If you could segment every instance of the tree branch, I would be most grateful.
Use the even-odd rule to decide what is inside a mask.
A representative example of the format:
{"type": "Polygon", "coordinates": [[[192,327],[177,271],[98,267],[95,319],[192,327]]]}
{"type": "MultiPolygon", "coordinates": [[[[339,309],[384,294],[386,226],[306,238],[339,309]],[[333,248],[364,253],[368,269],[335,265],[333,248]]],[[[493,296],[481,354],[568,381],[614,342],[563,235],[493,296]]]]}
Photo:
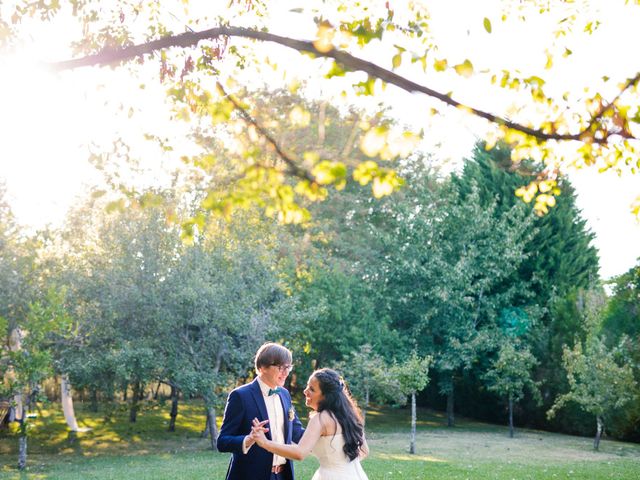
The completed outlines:
{"type": "MultiPolygon", "coordinates": [[[[261,31],[240,27],[222,26],[198,32],[187,32],[173,36],[169,36],[142,44],[116,49],[106,49],[98,53],[80,58],[51,64],[54,70],[59,71],[88,66],[113,64],[155,52],[166,48],[175,47],[185,48],[194,46],[202,40],[209,40],[222,36],[250,38],[256,40],[276,43],[301,52],[307,52],[319,57],[331,58],[351,71],[360,71],[411,93],[418,92],[439,100],[447,105],[465,110],[492,123],[518,131],[544,141],[550,140],[565,141],[575,140],[580,141],[595,119],[586,128],[575,134],[550,133],[511,121],[506,118],[463,104],[453,99],[448,95],[419,84],[375,64],[353,56],[347,52],[335,49],[325,52],[319,51],[311,41],[298,40],[261,31]]],[[[616,132],[610,132],[602,138],[592,138],[592,143],[607,144],[609,135],[616,132]]],[[[640,72],[623,90],[636,83],[640,77],[640,72]]]]}
{"type": "Polygon", "coordinates": [[[218,82],[216,82],[217,87],[224,96],[234,105],[235,109],[239,111],[244,120],[253,125],[256,129],[272,146],[278,155],[288,166],[292,175],[308,180],[310,182],[314,182],[315,180],[308,171],[298,166],[294,159],[293,159],[284,151],[270,134],[258,123],[240,103],[239,101],[225,91],[224,87],[218,82]]]}
{"type": "Polygon", "coordinates": [[[598,120],[611,108],[615,108],[615,104],[618,99],[630,88],[636,85],[640,80],[640,71],[633,77],[628,79],[622,87],[618,93],[615,98],[608,103],[603,103],[597,113],[593,115],[589,123],[583,132],[589,131],[598,120]]]}

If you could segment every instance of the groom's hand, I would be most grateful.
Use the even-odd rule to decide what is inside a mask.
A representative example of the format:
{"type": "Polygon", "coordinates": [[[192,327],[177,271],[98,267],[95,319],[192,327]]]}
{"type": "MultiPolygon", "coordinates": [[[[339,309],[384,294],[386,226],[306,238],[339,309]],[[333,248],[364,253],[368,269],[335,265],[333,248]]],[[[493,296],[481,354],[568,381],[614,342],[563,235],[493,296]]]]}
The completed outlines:
{"type": "Polygon", "coordinates": [[[258,443],[260,446],[266,439],[265,433],[270,430],[264,426],[269,422],[267,420],[260,422],[254,417],[252,430],[250,436],[249,434],[249,439],[253,442],[258,443]]]}

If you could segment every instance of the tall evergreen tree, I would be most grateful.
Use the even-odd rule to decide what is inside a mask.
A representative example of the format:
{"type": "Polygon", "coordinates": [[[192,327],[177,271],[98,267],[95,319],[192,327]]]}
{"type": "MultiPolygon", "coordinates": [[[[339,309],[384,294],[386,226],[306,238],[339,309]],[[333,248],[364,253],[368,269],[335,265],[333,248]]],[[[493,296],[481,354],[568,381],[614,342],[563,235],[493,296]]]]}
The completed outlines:
{"type": "MultiPolygon", "coordinates": [[[[462,196],[469,196],[474,185],[478,189],[481,203],[485,205],[496,204],[496,213],[513,208],[525,210],[533,218],[530,239],[524,244],[525,258],[518,268],[518,276],[530,286],[528,303],[536,305],[541,313],[540,319],[527,336],[534,356],[540,360],[535,377],[542,380],[542,396],[547,402],[545,407],[549,408],[551,399],[566,388],[566,380],[561,368],[563,345],[573,345],[576,335],[584,340],[586,332],[579,309],[580,291],[598,283],[598,254],[592,243],[594,236],[589,230],[577,207],[575,192],[567,178],[560,177],[559,182],[563,193],[557,198],[557,205],[544,216],[535,216],[532,209],[515,196],[515,190],[527,184],[540,173],[533,162],[525,160],[515,165],[511,159],[511,150],[502,143],[487,151],[483,143],[478,143],[474,149],[472,156],[465,163],[461,172],[453,176],[453,180],[462,196]]],[[[544,409],[539,409],[530,399],[523,402],[524,408],[529,412],[528,417],[539,424],[545,423],[544,409]]]]}
{"type": "MultiPolygon", "coordinates": [[[[527,258],[520,267],[521,275],[532,282],[537,298],[549,300],[555,297],[562,297],[575,288],[587,288],[598,280],[598,256],[596,248],[592,244],[595,235],[589,231],[577,207],[575,191],[567,178],[562,177],[558,180],[563,193],[557,198],[557,205],[546,214],[533,220],[534,234],[525,247],[527,258]]],[[[539,174],[532,162],[524,161],[515,166],[511,160],[511,151],[507,146],[500,144],[487,151],[483,143],[478,143],[475,147],[471,158],[466,160],[463,170],[452,178],[464,197],[470,193],[472,184],[477,185],[481,201],[484,206],[495,200],[497,207],[495,212],[502,212],[518,205],[524,209],[532,210],[514,195],[519,187],[526,185],[539,174]]]]}

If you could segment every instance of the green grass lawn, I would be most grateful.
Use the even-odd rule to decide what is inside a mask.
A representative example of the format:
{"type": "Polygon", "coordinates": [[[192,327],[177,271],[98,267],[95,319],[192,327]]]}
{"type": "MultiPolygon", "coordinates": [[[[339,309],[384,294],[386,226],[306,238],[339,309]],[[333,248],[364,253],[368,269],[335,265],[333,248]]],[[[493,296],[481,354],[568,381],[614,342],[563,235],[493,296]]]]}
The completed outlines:
{"type": "MultiPolygon", "coordinates": [[[[409,413],[407,409],[383,409],[369,411],[367,432],[372,454],[362,464],[371,480],[394,479],[482,480],[487,479],[640,479],[640,445],[603,440],[599,452],[592,451],[592,439],[519,429],[514,439],[510,439],[506,428],[457,418],[458,425],[451,429],[444,427],[443,415],[431,411],[419,410],[417,454],[408,455],[409,427],[409,413]]],[[[62,416],[56,406],[42,411],[34,423],[29,442],[28,472],[22,475],[15,469],[17,438],[14,431],[0,433],[0,479],[125,479],[129,478],[154,480],[173,479],[223,479],[230,456],[208,450],[209,443],[199,436],[204,423],[203,407],[195,403],[181,406],[176,432],[167,432],[169,405],[156,405],[145,408],[139,415],[137,424],[128,424],[126,408],[118,410],[111,421],[104,421],[102,413],[93,413],[76,406],[79,424],[93,430],[70,437],[62,416]]],[[[317,465],[316,459],[310,458],[295,464],[298,480],[310,479],[317,465]]]]}

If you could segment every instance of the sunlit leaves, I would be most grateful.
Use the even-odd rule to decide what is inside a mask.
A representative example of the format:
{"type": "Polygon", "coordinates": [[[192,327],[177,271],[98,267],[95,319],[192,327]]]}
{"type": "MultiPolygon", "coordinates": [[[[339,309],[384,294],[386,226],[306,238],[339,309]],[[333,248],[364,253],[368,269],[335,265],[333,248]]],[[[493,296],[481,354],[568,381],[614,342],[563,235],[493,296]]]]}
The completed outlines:
{"type": "Polygon", "coordinates": [[[640,223],[640,196],[637,196],[631,206],[631,212],[636,218],[640,223]]]}
{"type": "Polygon", "coordinates": [[[392,58],[392,63],[393,69],[395,69],[399,68],[402,62],[402,56],[406,49],[398,45],[394,45],[395,49],[396,48],[397,52],[392,58]]]}
{"type": "Polygon", "coordinates": [[[534,210],[539,216],[548,213],[549,208],[556,206],[556,195],[560,194],[556,181],[547,179],[548,180],[538,180],[530,182],[527,186],[520,187],[516,190],[515,194],[528,204],[535,199],[534,210]]]}
{"type": "Polygon", "coordinates": [[[552,53],[547,50],[545,52],[546,58],[545,69],[549,70],[550,69],[553,67],[553,62],[554,64],[552,53]]]}
{"type": "MultiPolygon", "coordinates": [[[[514,149],[514,160],[524,160],[530,153],[534,161],[565,166],[597,166],[598,170],[615,169],[619,174],[621,164],[636,163],[637,153],[620,146],[622,140],[634,140],[638,133],[637,79],[620,85],[617,92],[611,84],[601,96],[582,91],[554,97],[555,88],[546,86],[544,80],[533,71],[523,74],[516,70],[497,71],[491,79],[494,86],[504,89],[516,101],[505,107],[493,102],[484,110],[471,102],[460,107],[450,94],[438,91],[431,93],[428,78],[418,91],[493,123],[497,130],[496,139],[502,138],[514,149]],[[567,151],[558,151],[574,140],[582,146],[569,145],[567,151]]],[[[146,51],[159,61],[161,77],[177,81],[169,93],[179,104],[174,117],[189,121],[206,120],[217,126],[241,127],[252,143],[240,141],[238,131],[230,135],[239,147],[232,152],[248,162],[257,163],[268,156],[267,166],[273,166],[272,150],[278,150],[275,144],[264,140],[265,132],[238,121],[234,113],[234,105],[223,95],[210,94],[203,86],[188,83],[196,78],[210,80],[212,76],[234,78],[234,70],[221,72],[223,60],[233,56],[237,68],[244,69],[250,66],[250,59],[243,57],[243,45],[233,44],[237,36],[278,42],[309,54],[308,43],[295,42],[292,38],[269,38],[266,23],[258,26],[249,34],[240,32],[218,36],[213,34],[190,52],[165,47],[191,48],[194,43],[182,43],[182,38],[171,38],[168,25],[163,22],[154,3],[106,9],[98,14],[82,2],[73,5],[90,31],[83,39],[83,48],[94,51],[137,43],[136,30],[126,23],[133,19],[132,11],[149,22],[141,27],[148,39],[168,39],[172,41],[146,51]],[[88,18],[89,13],[99,18],[88,18]]],[[[409,55],[412,63],[419,63],[425,72],[431,64],[436,72],[444,72],[451,69],[464,78],[485,74],[472,63],[473,57],[451,66],[443,56],[444,50],[429,37],[431,20],[428,10],[418,2],[410,2],[401,8],[391,3],[377,8],[357,1],[355,5],[326,5],[327,9],[306,8],[293,10],[305,15],[314,11],[317,30],[312,42],[317,51],[310,54],[335,52],[341,62],[327,61],[326,79],[344,76],[348,70],[363,73],[355,87],[357,95],[379,96],[387,81],[401,87],[409,78],[398,78],[365,61],[368,55],[358,56],[357,45],[376,55],[375,48],[383,55],[375,63],[386,69],[400,70],[409,55]]],[[[560,14],[553,34],[556,40],[545,52],[547,57],[545,68],[553,68],[555,60],[573,55],[570,33],[593,33],[600,25],[600,19],[588,18],[579,26],[581,10],[567,1],[558,11],[549,3],[534,2],[532,9],[519,2],[506,2],[517,10],[521,19],[531,19],[531,15],[560,14]]],[[[387,160],[410,153],[411,149],[399,146],[376,127],[364,133],[359,143],[366,157],[387,160]]],[[[301,130],[313,123],[310,112],[288,106],[287,114],[290,126],[301,130]]],[[[32,2],[24,5],[25,12],[40,13],[57,8],[58,3],[32,2]]],[[[497,14],[488,12],[480,17],[485,32],[491,35],[497,14]]],[[[293,165],[298,158],[286,159],[282,151],[278,153],[290,167],[287,172],[304,177],[293,165]]],[[[538,204],[541,211],[552,206],[553,200],[543,196],[538,204]]],[[[264,55],[257,63],[271,65],[264,55]]],[[[236,9],[241,2],[231,2],[236,9]]],[[[259,15],[253,5],[249,10],[259,15]]],[[[266,9],[267,2],[258,2],[266,9]]],[[[308,178],[311,189],[314,182],[308,178]]]]}
{"type": "Polygon", "coordinates": [[[335,184],[336,188],[339,190],[343,189],[346,184],[347,169],[345,164],[343,162],[329,161],[322,161],[315,166],[312,171],[312,174],[318,184],[323,185],[335,184]]]}
{"type": "Polygon", "coordinates": [[[324,21],[319,24],[316,36],[316,38],[313,42],[314,47],[321,53],[326,53],[330,51],[334,48],[333,43],[334,38],[336,33],[334,28],[328,21],[324,21]]]}
{"type": "Polygon", "coordinates": [[[463,63],[456,65],[453,67],[457,74],[462,76],[465,78],[469,78],[473,75],[474,71],[473,64],[467,58],[463,63]]]}
{"type": "Polygon", "coordinates": [[[426,72],[427,66],[427,57],[426,53],[423,55],[412,55],[411,62],[412,63],[420,63],[422,67],[422,70],[426,72]]]}
{"type": "MultiPolygon", "coordinates": [[[[311,218],[307,209],[299,205],[296,194],[305,196],[313,201],[320,200],[326,197],[326,191],[317,185],[302,181],[295,187],[284,183],[285,178],[283,173],[273,168],[266,168],[258,166],[254,166],[247,169],[243,178],[239,179],[230,190],[212,190],[203,201],[201,205],[203,209],[229,218],[236,209],[246,209],[252,205],[256,205],[263,208],[266,215],[275,218],[280,222],[285,224],[306,222],[311,218]]],[[[183,229],[199,226],[198,222],[183,224],[183,229]]]]}
{"type": "Polygon", "coordinates": [[[267,207],[266,213],[268,216],[277,218],[280,223],[287,224],[299,224],[307,222],[311,219],[311,215],[308,210],[295,203],[283,203],[275,207],[267,207]]]}
{"type": "Polygon", "coordinates": [[[435,71],[440,72],[444,71],[447,69],[448,63],[446,59],[442,59],[438,60],[434,60],[434,67],[435,71]]]}
{"type": "Polygon", "coordinates": [[[588,33],[589,34],[593,34],[593,32],[599,28],[600,24],[600,23],[597,19],[596,21],[592,21],[587,23],[584,28],[584,32],[588,33]]]}
{"type": "Polygon", "coordinates": [[[377,24],[372,26],[371,19],[368,15],[367,17],[349,22],[343,22],[340,26],[340,31],[347,32],[357,39],[357,43],[361,46],[368,44],[372,39],[381,39],[384,29],[383,24],[384,20],[382,18],[378,19],[377,24]]]}
{"type": "Polygon", "coordinates": [[[392,57],[392,66],[394,70],[400,67],[402,62],[402,54],[400,53],[398,53],[392,57]]]}
{"type": "Polygon", "coordinates": [[[361,139],[360,146],[361,151],[367,156],[372,158],[378,156],[384,160],[391,160],[397,157],[406,157],[414,151],[421,137],[413,132],[404,132],[398,135],[398,132],[390,130],[387,126],[381,125],[369,129],[361,139]]]}
{"type": "Polygon", "coordinates": [[[372,182],[372,191],[375,198],[380,198],[391,194],[396,189],[400,187],[405,182],[393,170],[382,168],[374,161],[365,161],[358,165],[353,174],[353,178],[363,186],[372,182]]]}
{"type": "Polygon", "coordinates": [[[289,120],[292,126],[300,128],[307,127],[311,120],[311,116],[310,112],[298,105],[293,108],[289,114],[289,120]]]}
{"type": "Polygon", "coordinates": [[[316,182],[311,182],[307,180],[304,180],[297,183],[294,189],[295,193],[313,202],[321,201],[327,198],[328,192],[326,188],[320,186],[320,184],[316,182]]]}
{"type": "Polygon", "coordinates": [[[395,190],[405,183],[403,179],[399,177],[395,171],[391,170],[380,171],[380,174],[373,179],[372,191],[375,198],[381,198],[392,194],[394,190],[395,190]]]}
{"type": "Polygon", "coordinates": [[[343,66],[334,61],[331,63],[331,67],[330,70],[324,76],[328,79],[335,77],[340,77],[345,76],[346,72],[343,66]]]}
{"type": "Polygon", "coordinates": [[[205,217],[203,213],[198,213],[192,217],[182,223],[181,228],[180,237],[182,242],[186,245],[194,245],[196,238],[197,232],[203,232],[205,227],[205,217]]]}
{"type": "Polygon", "coordinates": [[[138,200],[142,208],[147,208],[158,207],[163,204],[164,200],[162,196],[154,192],[145,192],[140,196],[138,200]]]}
{"type": "Polygon", "coordinates": [[[379,171],[379,168],[377,163],[373,161],[366,161],[360,163],[355,170],[352,177],[362,185],[366,185],[372,181],[377,175],[379,171]]]}
{"type": "MultiPolygon", "coordinates": [[[[293,135],[307,136],[306,130],[315,129],[316,113],[310,105],[302,101],[286,107],[281,116],[258,111],[255,99],[244,102],[221,91],[211,93],[187,81],[171,90],[177,110],[185,109],[210,122],[214,129],[225,132],[226,159],[218,154],[206,153],[192,157],[182,157],[186,164],[200,170],[213,178],[220,173],[232,176],[233,180],[226,186],[211,189],[201,204],[202,210],[229,218],[236,210],[256,206],[282,223],[299,223],[308,221],[310,216],[305,203],[322,201],[328,197],[330,187],[340,190],[344,189],[349,179],[349,169],[345,161],[326,158],[319,150],[309,149],[296,153],[291,150],[289,157],[283,160],[284,150],[274,151],[277,147],[277,135],[272,137],[274,132],[285,130],[292,134],[292,127],[301,132],[293,135]],[[301,169],[294,174],[289,168],[293,163],[301,169]],[[236,172],[224,173],[224,168],[231,168],[236,172]],[[183,107],[190,102],[194,107],[183,107]]],[[[420,135],[393,129],[385,123],[376,124],[369,121],[361,121],[352,127],[354,136],[352,140],[372,159],[390,160],[411,155],[420,140],[420,135]]],[[[353,178],[363,185],[371,185],[373,197],[378,198],[391,194],[402,184],[402,179],[390,168],[381,168],[375,161],[362,167],[354,165],[353,178]]],[[[183,224],[184,241],[189,242],[201,227],[200,223],[192,220],[183,224]]],[[[328,126],[325,118],[322,131],[328,126]]]]}
{"type": "Polygon", "coordinates": [[[107,204],[105,209],[107,213],[121,212],[125,210],[127,204],[125,199],[118,199],[113,201],[112,201],[107,204]]]}
{"type": "Polygon", "coordinates": [[[366,81],[359,82],[353,86],[357,95],[373,96],[375,92],[375,85],[377,80],[375,77],[369,76],[366,81]]]}
{"type": "Polygon", "coordinates": [[[545,194],[541,194],[536,197],[536,201],[534,205],[534,211],[539,214],[544,214],[548,213],[550,207],[554,207],[556,204],[556,200],[553,195],[545,194]]]}
{"type": "Polygon", "coordinates": [[[360,150],[369,157],[374,157],[378,155],[385,146],[388,132],[388,128],[383,126],[380,126],[369,129],[367,132],[362,138],[360,142],[360,150]]]}
{"type": "Polygon", "coordinates": [[[485,17],[483,21],[483,25],[486,32],[488,33],[492,33],[492,29],[491,20],[490,22],[489,18],[485,17]]]}

